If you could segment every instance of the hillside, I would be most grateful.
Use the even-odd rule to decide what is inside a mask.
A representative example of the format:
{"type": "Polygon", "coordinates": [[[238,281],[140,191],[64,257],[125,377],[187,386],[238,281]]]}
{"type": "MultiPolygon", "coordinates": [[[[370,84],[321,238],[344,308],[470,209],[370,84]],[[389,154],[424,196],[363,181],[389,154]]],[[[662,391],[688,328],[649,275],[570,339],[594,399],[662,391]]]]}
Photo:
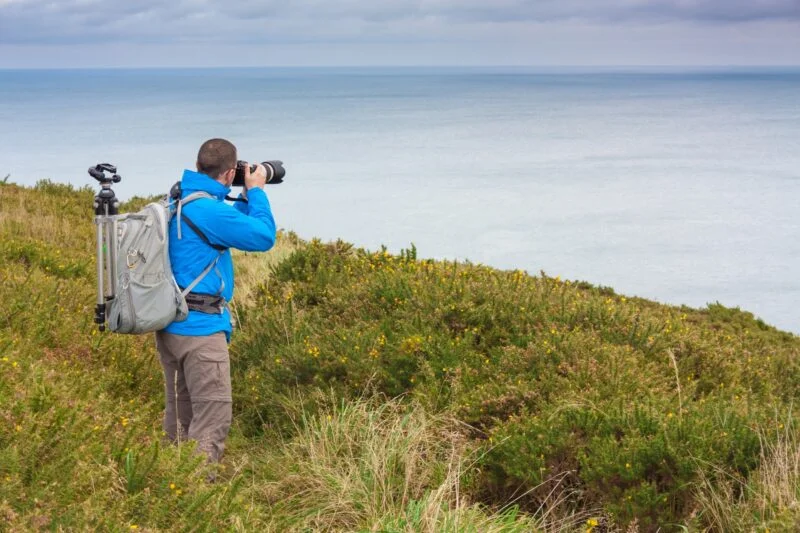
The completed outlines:
{"type": "MultiPolygon", "coordinates": [[[[0,436],[0,530],[349,531],[649,531],[716,530],[793,531],[800,523],[800,453],[793,404],[800,394],[800,339],[756,320],[749,313],[716,305],[698,310],[617,295],[609,288],[523,272],[417,258],[414,247],[394,253],[360,250],[344,242],[308,242],[286,232],[269,255],[237,253],[237,294],[233,307],[239,326],[231,346],[235,420],[218,483],[205,483],[206,469],[186,446],[161,445],[162,378],[152,338],[98,333],[93,323],[96,282],[92,191],[42,181],[34,188],[0,184],[0,436]]],[[[146,201],[134,199],[121,210],[132,210],[146,201]]]]}

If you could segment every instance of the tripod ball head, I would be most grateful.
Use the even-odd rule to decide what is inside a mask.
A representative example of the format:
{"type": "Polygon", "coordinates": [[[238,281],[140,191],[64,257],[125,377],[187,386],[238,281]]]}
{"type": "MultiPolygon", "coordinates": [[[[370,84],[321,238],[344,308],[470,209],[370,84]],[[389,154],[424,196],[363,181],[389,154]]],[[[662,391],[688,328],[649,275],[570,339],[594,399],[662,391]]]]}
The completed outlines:
{"type": "Polygon", "coordinates": [[[94,202],[95,214],[99,216],[104,216],[117,215],[119,203],[114,192],[111,188],[112,184],[120,182],[122,178],[118,175],[116,166],[108,163],[102,163],[88,169],[89,174],[100,183],[101,189],[95,197],[94,202]]]}
{"type": "Polygon", "coordinates": [[[109,185],[112,183],[119,183],[122,178],[118,175],[116,166],[108,163],[101,163],[88,169],[88,173],[99,182],[104,185],[109,185]]]}

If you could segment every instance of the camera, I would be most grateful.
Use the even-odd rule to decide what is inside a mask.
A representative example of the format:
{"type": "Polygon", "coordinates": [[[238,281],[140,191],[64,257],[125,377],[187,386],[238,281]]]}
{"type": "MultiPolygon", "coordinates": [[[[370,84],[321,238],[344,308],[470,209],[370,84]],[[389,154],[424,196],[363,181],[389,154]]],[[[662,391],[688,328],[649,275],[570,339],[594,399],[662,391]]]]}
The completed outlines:
{"type": "MultiPolygon", "coordinates": [[[[282,182],[286,172],[282,161],[276,160],[266,161],[260,163],[266,168],[266,184],[277,184],[282,182]]],[[[245,172],[245,168],[248,163],[246,161],[238,160],[237,164],[235,177],[232,184],[234,186],[244,186],[245,172]]],[[[257,165],[254,164],[250,165],[250,172],[255,172],[257,165]]]]}

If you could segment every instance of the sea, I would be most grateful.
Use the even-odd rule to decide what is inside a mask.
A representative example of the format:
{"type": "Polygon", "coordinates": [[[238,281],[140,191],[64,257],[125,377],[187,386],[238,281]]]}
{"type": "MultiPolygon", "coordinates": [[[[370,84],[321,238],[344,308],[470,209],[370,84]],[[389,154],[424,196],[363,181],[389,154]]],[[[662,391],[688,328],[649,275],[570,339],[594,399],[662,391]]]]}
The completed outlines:
{"type": "MultiPolygon", "coordinates": [[[[0,70],[0,179],[29,186],[42,179],[98,188],[86,169],[102,161],[116,165],[123,180],[114,188],[120,199],[165,193],[186,168],[192,168],[201,142],[219,136],[235,142],[242,160],[282,159],[288,172],[284,183],[266,187],[278,226],[305,238],[342,239],[368,249],[395,252],[416,246],[418,257],[464,261],[609,286],[621,294],[700,308],[715,302],[742,309],[783,330],[800,334],[800,69],[652,68],[636,69],[432,68],[351,68],[0,70]]],[[[86,205],[86,218],[93,218],[92,205],[86,205]]]]}

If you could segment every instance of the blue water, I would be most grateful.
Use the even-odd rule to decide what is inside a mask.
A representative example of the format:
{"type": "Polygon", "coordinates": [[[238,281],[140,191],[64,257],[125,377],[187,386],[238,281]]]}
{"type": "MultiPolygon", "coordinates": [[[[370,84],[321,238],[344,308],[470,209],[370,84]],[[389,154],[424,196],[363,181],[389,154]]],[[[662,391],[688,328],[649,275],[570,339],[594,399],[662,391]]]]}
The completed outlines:
{"type": "Polygon", "coordinates": [[[538,71],[521,69],[215,69],[187,70],[0,71],[0,178],[31,185],[41,178],[95,186],[85,169],[101,161],[116,163],[124,180],[115,190],[120,198],[164,192],[193,161],[201,141],[222,136],[235,142],[243,159],[284,159],[289,172],[285,184],[268,188],[278,225],[306,237],[341,238],[375,250],[382,244],[395,252],[414,243],[421,257],[466,259],[502,268],[519,268],[614,287],[620,293],[698,307],[714,301],[748,310],[779,328],[800,333],[800,210],[800,70],[538,71]]]}

